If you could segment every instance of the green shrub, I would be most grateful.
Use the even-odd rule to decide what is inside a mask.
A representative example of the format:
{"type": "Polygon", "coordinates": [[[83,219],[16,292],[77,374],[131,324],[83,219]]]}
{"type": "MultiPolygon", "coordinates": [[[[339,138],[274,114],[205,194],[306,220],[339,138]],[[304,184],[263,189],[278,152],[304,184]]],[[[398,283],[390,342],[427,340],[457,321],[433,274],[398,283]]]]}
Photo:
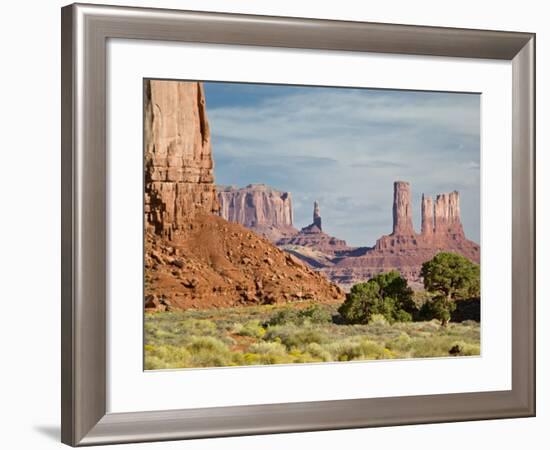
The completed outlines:
{"type": "Polygon", "coordinates": [[[235,324],[233,331],[236,335],[245,336],[251,337],[260,338],[265,334],[266,330],[263,328],[258,320],[247,321],[244,325],[242,324],[235,324]]]}
{"type": "Polygon", "coordinates": [[[327,323],[332,321],[332,314],[321,305],[313,304],[304,309],[300,310],[293,308],[285,308],[275,313],[264,325],[267,326],[285,325],[287,324],[302,325],[306,323],[315,324],[327,323]]]}
{"type": "Polygon", "coordinates": [[[412,340],[409,335],[405,333],[401,333],[398,337],[394,338],[386,343],[386,348],[392,351],[405,352],[410,352],[412,345],[412,340]]]}
{"type": "Polygon", "coordinates": [[[411,347],[411,353],[412,357],[446,357],[450,356],[450,351],[457,343],[456,339],[449,336],[430,335],[420,338],[414,338],[411,347]]]}
{"type": "Polygon", "coordinates": [[[400,309],[397,309],[394,314],[394,318],[396,322],[411,322],[413,318],[412,314],[404,310],[400,309]]]}
{"type": "Polygon", "coordinates": [[[379,301],[379,289],[377,285],[373,283],[360,283],[354,285],[346,296],[346,300],[340,307],[338,311],[347,323],[354,324],[368,323],[372,315],[376,313],[378,309],[377,304],[379,301]]]}
{"type": "Polygon", "coordinates": [[[215,323],[209,320],[203,319],[185,319],[180,322],[177,327],[177,332],[186,334],[191,335],[216,335],[217,327],[215,323]]]}
{"type": "Polygon", "coordinates": [[[443,328],[439,320],[416,322],[390,322],[382,312],[376,312],[371,315],[368,324],[346,324],[328,319],[338,306],[332,305],[316,305],[301,309],[263,305],[258,306],[205,310],[196,310],[161,312],[145,317],[144,366],[146,370],[198,367],[231,366],[370,360],[374,359],[467,356],[480,354],[479,339],[480,327],[478,322],[450,323],[443,328]],[[261,326],[275,317],[279,325],[261,326]]]}
{"type": "Polygon", "coordinates": [[[363,338],[364,339],[349,338],[326,345],[324,349],[329,352],[334,360],[339,361],[365,360],[372,359],[383,359],[393,357],[392,353],[388,351],[381,345],[371,340],[363,338]]]}
{"type": "Polygon", "coordinates": [[[480,269],[479,265],[473,263],[462,255],[448,252],[441,252],[436,255],[429,261],[425,262],[422,266],[421,272],[426,290],[439,296],[444,297],[449,301],[453,300],[479,297],[480,293],[480,269]]]}
{"type": "Polygon", "coordinates": [[[359,345],[361,359],[383,359],[387,358],[392,357],[391,353],[386,351],[384,347],[375,342],[368,339],[362,339],[359,345]]]}
{"type": "Polygon", "coordinates": [[[245,353],[244,356],[244,363],[247,365],[265,365],[280,364],[289,363],[293,361],[285,356],[269,354],[245,353]]]}
{"type": "Polygon", "coordinates": [[[303,319],[304,322],[308,322],[313,324],[317,324],[330,323],[332,320],[332,315],[327,309],[320,305],[314,304],[298,312],[299,317],[303,319]]]}
{"type": "Polygon", "coordinates": [[[323,348],[320,344],[314,342],[309,344],[305,347],[305,351],[311,355],[314,359],[322,361],[330,361],[332,360],[330,352],[323,348]]]}
{"type": "Polygon", "coordinates": [[[346,322],[352,324],[368,324],[374,314],[382,314],[389,323],[400,321],[411,321],[413,316],[416,312],[416,306],[413,300],[413,291],[409,288],[406,280],[396,270],[372,277],[367,283],[361,283],[354,285],[346,296],[346,300],[341,306],[338,311],[346,322]]]}
{"type": "Polygon", "coordinates": [[[249,352],[254,353],[266,355],[281,356],[286,356],[287,352],[285,346],[277,342],[259,342],[253,344],[249,346],[249,352]]]}
{"type": "Polygon", "coordinates": [[[285,345],[289,349],[296,347],[304,347],[308,344],[313,343],[322,343],[328,340],[327,336],[322,331],[307,327],[305,328],[300,328],[293,325],[287,325],[283,326],[278,326],[270,327],[269,326],[263,340],[279,342],[285,345]]]}
{"type": "Polygon", "coordinates": [[[191,363],[192,367],[205,367],[220,366],[233,365],[231,353],[226,345],[221,341],[213,337],[207,336],[203,337],[194,337],[189,345],[186,347],[190,354],[191,363]]]}
{"type": "Polygon", "coordinates": [[[152,370],[176,368],[186,367],[189,363],[191,355],[185,348],[171,345],[144,345],[144,351],[145,349],[144,362],[145,370],[152,370]]]}
{"type": "Polygon", "coordinates": [[[383,314],[373,314],[370,319],[369,321],[369,325],[380,326],[387,326],[388,322],[386,318],[383,314]]]}
{"type": "Polygon", "coordinates": [[[362,358],[361,357],[361,350],[359,344],[355,342],[347,340],[343,340],[329,345],[327,349],[331,354],[334,360],[339,361],[350,361],[362,358]]]}
{"type": "Polygon", "coordinates": [[[267,326],[276,326],[290,324],[297,324],[299,318],[298,311],[292,308],[286,308],[276,312],[264,325],[267,326]]]}
{"type": "Polygon", "coordinates": [[[422,307],[419,313],[419,317],[424,320],[431,320],[435,319],[440,321],[442,326],[446,326],[449,321],[451,317],[451,313],[455,310],[456,306],[455,302],[447,298],[442,296],[438,296],[431,300],[426,302],[422,307]]]}

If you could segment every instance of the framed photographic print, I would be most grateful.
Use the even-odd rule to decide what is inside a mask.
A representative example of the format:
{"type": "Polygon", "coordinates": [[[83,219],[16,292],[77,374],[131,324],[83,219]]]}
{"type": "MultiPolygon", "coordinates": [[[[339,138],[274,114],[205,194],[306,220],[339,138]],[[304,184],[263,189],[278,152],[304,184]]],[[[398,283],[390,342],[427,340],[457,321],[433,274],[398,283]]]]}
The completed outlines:
{"type": "Polygon", "coordinates": [[[73,446],[113,443],[322,430],[529,416],[535,415],[535,385],[534,34],[528,33],[458,29],[76,4],[62,8],[62,441],[73,446]]]}

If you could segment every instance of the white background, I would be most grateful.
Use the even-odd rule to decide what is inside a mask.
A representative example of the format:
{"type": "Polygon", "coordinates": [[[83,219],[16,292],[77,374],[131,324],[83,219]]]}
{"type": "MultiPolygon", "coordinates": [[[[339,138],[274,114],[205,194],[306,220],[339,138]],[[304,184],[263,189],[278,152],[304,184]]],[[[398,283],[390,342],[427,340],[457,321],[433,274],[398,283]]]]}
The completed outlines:
{"type": "MultiPolygon", "coordinates": [[[[63,2],[41,0],[3,4],[0,27],[2,35],[2,106],[0,122],[2,126],[2,203],[0,278],[2,282],[3,318],[0,329],[3,354],[0,388],[2,422],[1,447],[44,449],[59,447],[59,334],[60,196],[59,170],[60,164],[59,135],[60,59],[59,8],[63,2]]],[[[134,448],[223,449],[330,448],[345,446],[349,449],[371,447],[420,449],[462,449],[466,447],[510,449],[547,447],[548,405],[550,396],[547,385],[549,362],[548,344],[550,332],[542,320],[550,314],[547,300],[550,293],[545,276],[550,268],[550,241],[546,232],[550,225],[546,198],[550,195],[550,161],[545,150],[549,144],[550,133],[545,123],[549,120],[550,90],[546,81],[550,76],[550,18],[541,1],[470,1],[452,2],[409,0],[364,3],[355,1],[284,1],[196,0],[192,1],[132,1],[125,4],[266,14],[512,30],[537,32],[537,122],[538,274],[537,336],[538,418],[341,431],[151,444],[125,446],[134,448]]]]}
{"type": "Polygon", "coordinates": [[[326,400],[498,390],[511,389],[510,343],[511,283],[502,281],[511,278],[511,64],[496,61],[316,51],[191,44],[170,44],[129,40],[112,40],[109,44],[108,86],[109,112],[108,116],[109,192],[109,334],[109,411],[114,412],[326,400]],[[461,92],[481,92],[481,131],[482,263],[482,357],[327,364],[146,372],[142,372],[142,284],[136,281],[142,279],[142,128],[143,124],[141,91],[144,77],[238,80],[247,81],[417,89],[454,90],[461,92]]]}

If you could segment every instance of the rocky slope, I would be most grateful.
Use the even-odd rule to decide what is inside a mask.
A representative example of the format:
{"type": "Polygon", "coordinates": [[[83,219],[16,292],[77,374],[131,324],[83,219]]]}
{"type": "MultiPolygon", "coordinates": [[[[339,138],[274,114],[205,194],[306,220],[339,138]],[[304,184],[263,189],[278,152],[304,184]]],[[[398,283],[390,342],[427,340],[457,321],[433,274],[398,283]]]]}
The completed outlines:
{"type": "Polygon", "coordinates": [[[146,276],[146,308],[160,309],[167,308],[205,308],[280,303],[304,300],[315,300],[328,303],[342,301],[343,291],[298,259],[278,248],[265,239],[238,224],[228,222],[215,215],[200,213],[178,233],[178,238],[168,241],[150,233],[146,237],[147,254],[145,258],[146,276]]]}
{"type": "Polygon", "coordinates": [[[280,192],[264,184],[252,184],[242,188],[231,186],[216,186],[220,206],[219,215],[228,221],[241,224],[273,242],[277,242],[279,239],[296,234],[298,230],[293,227],[293,217],[292,198],[290,192],[280,192]]]}
{"type": "Polygon", "coordinates": [[[314,299],[321,302],[342,301],[343,292],[324,277],[269,242],[237,224],[231,223],[217,216],[219,205],[214,182],[212,153],[204,93],[201,83],[153,80],[146,80],[145,85],[145,265],[145,310],[161,310],[173,308],[205,308],[314,299]]]}

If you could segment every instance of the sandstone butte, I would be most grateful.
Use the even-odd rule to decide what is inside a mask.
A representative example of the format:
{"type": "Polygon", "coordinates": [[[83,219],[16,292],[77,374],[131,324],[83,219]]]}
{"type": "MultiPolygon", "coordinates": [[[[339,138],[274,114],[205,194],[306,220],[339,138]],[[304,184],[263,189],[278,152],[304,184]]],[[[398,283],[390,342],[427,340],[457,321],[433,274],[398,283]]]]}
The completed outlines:
{"type": "Polygon", "coordinates": [[[285,237],[295,235],[298,231],[293,225],[293,216],[292,197],[290,192],[280,192],[264,184],[251,184],[242,189],[235,186],[216,186],[220,208],[219,215],[227,221],[239,223],[271,241],[276,242],[285,237]]]}
{"type": "MultiPolygon", "coordinates": [[[[380,237],[373,247],[349,247],[345,241],[323,233],[319,202],[314,202],[312,223],[290,236],[280,237],[273,231],[270,236],[279,247],[296,256],[313,268],[323,273],[332,281],[344,288],[348,288],[358,282],[364,281],[379,273],[396,269],[414,285],[419,287],[421,265],[440,251],[450,251],[459,253],[479,264],[480,254],[480,246],[465,237],[460,215],[460,197],[457,191],[437,195],[434,203],[431,197],[422,195],[422,210],[421,233],[416,233],[413,227],[411,193],[409,183],[397,180],[394,184],[393,207],[393,228],[391,234],[380,237]]],[[[254,230],[254,226],[240,221],[240,215],[233,213],[232,209],[235,204],[230,197],[240,190],[232,188],[231,193],[219,199],[226,209],[225,215],[231,220],[241,223],[254,230]]],[[[270,220],[269,214],[262,217],[264,226],[277,227],[276,222],[270,220]]],[[[275,207],[263,204],[262,208],[267,212],[275,207]]],[[[248,186],[246,190],[249,196],[255,186],[248,186]]],[[[285,224],[286,227],[294,225],[290,222],[285,224]]]]}
{"type": "MultiPolygon", "coordinates": [[[[322,219],[320,213],[320,204],[315,200],[313,207],[313,220],[311,224],[303,228],[294,235],[286,238],[278,239],[277,245],[284,248],[288,251],[292,253],[295,247],[306,247],[324,254],[333,256],[344,251],[353,250],[347,244],[345,240],[338,239],[323,232],[322,227],[322,219]]],[[[296,251],[298,256],[305,258],[305,254],[296,251]]]]}
{"type": "MultiPolygon", "coordinates": [[[[278,248],[266,239],[252,232],[240,224],[227,221],[218,215],[220,205],[214,182],[214,172],[211,141],[202,83],[150,80],[145,82],[145,196],[145,310],[163,310],[177,308],[205,308],[272,303],[313,299],[320,302],[340,302],[344,295],[342,289],[298,259],[278,248]]],[[[282,222],[291,220],[291,207],[280,218],[282,222]]]]}
{"type": "Polygon", "coordinates": [[[372,248],[360,248],[334,259],[332,265],[322,268],[328,277],[342,286],[349,286],[361,279],[367,279],[381,272],[396,269],[412,283],[417,284],[421,281],[420,274],[422,263],[429,260],[439,252],[446,251],[459,253],[479,265],[480,259],[480,245],[466,238],[460,218],[460,197],[457,191],[437,195],[434,205],[432,198],[422,195],[422,207],[421,233],[416,233],[412,224],[412,212],[410,186],[408,182],[396,181],[394,185],[393,210],[393,233],[380,237],[372,248]]]}

